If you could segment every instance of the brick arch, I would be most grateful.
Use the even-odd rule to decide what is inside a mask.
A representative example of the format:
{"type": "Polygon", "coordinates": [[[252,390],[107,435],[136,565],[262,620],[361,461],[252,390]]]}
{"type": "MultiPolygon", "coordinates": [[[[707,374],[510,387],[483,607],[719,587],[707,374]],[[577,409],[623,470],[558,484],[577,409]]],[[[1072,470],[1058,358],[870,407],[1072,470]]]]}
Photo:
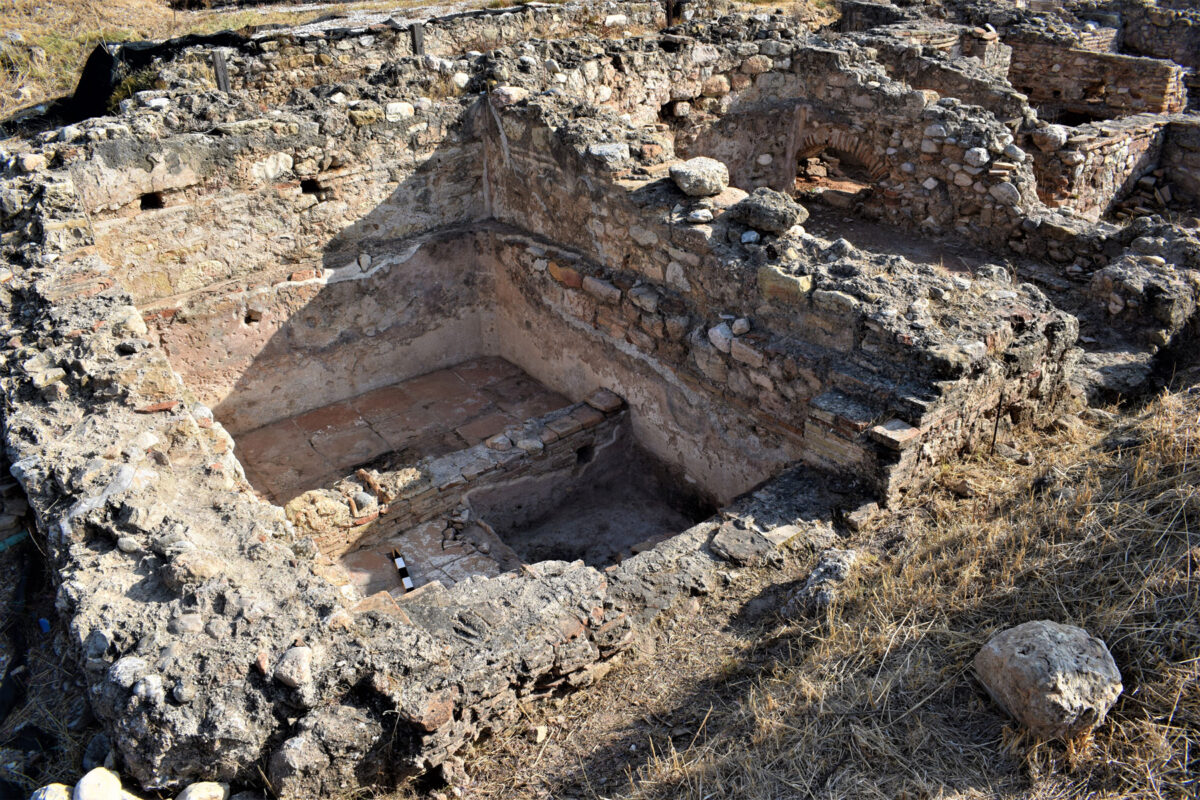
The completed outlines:
{"type": "Polygon", "coordinates": [[[876,155],[872,147],[855,136],[840,130],[827,131],[817,130],[806,133],[800,141],[796,154],[796,161],[818,155],[827,149],[850,157],[865,168],[873,181],[880,180],[889,174],[889,168],[885,162],[876,155]]]}

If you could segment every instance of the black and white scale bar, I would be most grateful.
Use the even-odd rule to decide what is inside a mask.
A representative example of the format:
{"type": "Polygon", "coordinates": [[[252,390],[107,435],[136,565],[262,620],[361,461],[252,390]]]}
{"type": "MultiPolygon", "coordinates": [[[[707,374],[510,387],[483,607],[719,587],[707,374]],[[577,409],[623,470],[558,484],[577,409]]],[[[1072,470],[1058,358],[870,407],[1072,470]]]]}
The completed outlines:
{"type": "Polygon", "coordinates": [[[405,560],[398,551],[393,550],[392,555],[393,561],[400,577],[405,592],[410,591],[414,588],[413,580],[410,576],[405,560]]]}

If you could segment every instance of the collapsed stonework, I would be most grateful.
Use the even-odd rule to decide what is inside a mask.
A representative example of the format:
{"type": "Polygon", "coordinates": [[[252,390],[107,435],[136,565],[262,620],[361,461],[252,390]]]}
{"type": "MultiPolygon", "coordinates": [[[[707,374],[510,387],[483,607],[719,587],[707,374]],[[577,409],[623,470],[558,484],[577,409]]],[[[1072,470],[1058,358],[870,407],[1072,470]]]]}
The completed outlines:
{"type": "Polygon", "coordinates": [[[225,43],[165,47],[118,113],[64,125],[31,118],[3,147],[4,436],[9,467],[28,496],[93,705],[128,773],[148,789],[204,778],[254,784],[261,770],[280,796],[307,797],[453,766],[463,745],[516,718],[520,699],[568,691],[601,678],[649,625],[684,598],[716,592],[722,563],[771,564],[779,547],[833,545],[840,513],[921,490],[947,457],[993,438],[1001,426],[1052,418],[1078,398],[1130,391],[1195,343],[1200,245],[1195,228],[1199,117],[1184,111],[1187,63],[1128,64],[1073,14],[1036,16],[1009,7],[993,23],[969,3],[926,9],[847,3],[838,32],[815,34],[783,15],[723,16],[703,5],[689,23],[658,33],[654,5],[554,6],[338,28],[328,23],[225,43]],[[970,269],[895,253],[869,237],[824,238],[743,213],[750,193],[764,188],[918,241],[954,236],[978,254],[970,269]],[[639,533],[621,541],[582,513],[615,501],[582,493],[616,465],[674,505],[619,524],[639,533]],[[1078,69],[1138,86],[1123,97],[1037,97],[1018,81],[1059,58],[1073,87],[1078,69]],[[670,168],[703,155],[727,166],[727,187],[684,193],[670,168]],[[563,549],[563,529],[607,543],[563,549]],[[1149,189],[1154,208],[1120,203],[1149,189]],[[645,35],[602,38],[637,24],[645,35]],[[391,574],[398,553],[410,575],[391,574]]]}

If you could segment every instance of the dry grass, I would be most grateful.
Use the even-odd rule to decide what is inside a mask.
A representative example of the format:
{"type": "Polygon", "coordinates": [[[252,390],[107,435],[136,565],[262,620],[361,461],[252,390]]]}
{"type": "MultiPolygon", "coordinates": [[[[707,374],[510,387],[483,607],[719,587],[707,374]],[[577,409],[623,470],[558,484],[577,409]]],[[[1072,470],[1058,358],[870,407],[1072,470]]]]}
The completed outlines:
{"type": "Polygon", "coordinates": [[[6,779],[24,787],[29,794],[46,783],[59,782],[70,784],[77,780],[82,756],[91,737],[97,733],[96,725],[84,710],[83,683],[76,672],[47,646],[34,646],[30,651],[27,666],[29,670],[29,690],[26,698],[0,726],[0,738],[7,739],[16,732],[26,727],[39,731],[54,743],[53,756],[37,759],[27,774],[19,763],[6,763],[1,773],[6,779]]]}
{"type": "Polygon", "coordinates": [[[833,798],[1178,798],[1198,796],[1193,759],[1200,742],[1200,530],[1200,461],[1200,399],[1200,393],[1164,396],[1122,427],[1110,421],[1058,431],[1018,431],[1018,448],[1036,453],[1033,467],[981,452],[946,467],[940,484],[959,488],[968,477],[976,495],[965,499],[941,488],[911,499],[897,514],[846,543],[865,554],[839,600],[824,618],[794,623],[775,616],[790,579],[803,579],[816,556],[801,556],[786,570],[746,574],[718,602],[703,601],[702,614],[684,613],[658,634],[658,650],[636,655],[601,684],[546,708],[531,707],[515,730],[499,733],[467,760],[474,781],[462,790],[471,798],[626,798],[630,800],[833,798]],[[1108,643],[1124,677],[1125,692],[1089,742],[1033,742],[995,706],[973,676],[971,663],[980,646],[1000,629],[1041,617],[1081,625],[1108,643]],[[525,737],[535,725],[548,725],[549,741],[537,745],[525,737]]]}
{"type": "Polygon", "coordinates": [[[1200,528],[1200,394],[1166,396],[1152,405],[1128,430],[1115,432],[1096,449],[1062,438],[1048,454],[1051,480],[1032,483],[997,459],[981,458],[955,466],[948,478],[969,476],[983,491],[965,502],[946,493],[914,499],[899,520],[874,535],[881,544],[842,603],[821,621],[781,631],[792,645],[793,657],[756,680],[729,719],[703,743],[663,753],[642,768],[626,798],[936,797],[1195,797],[1199,786],[1193,758],[1200,745],[1200,528]],[[991,634],[1022,621],[1043,618],[1079,624],[1108,643],[1124,677],[1125,692],[1092,740],[1065,744],[1032,741],[1009,725],[978,686],[971,672],[972,657],[991,634]]]}
{"type": "Polygon", "coordinates": [[[178,17],[156,0],[78,0],[52,3],[41,0],[8,0],[3,23],[4,32],[16,31],[25,39],[20,44],[0,39],[0,117],[7,116],[21,106],[41,101],[70,92],[88,53],[100,41],[151,38],[170,36],[178,22],[178,17]]]}

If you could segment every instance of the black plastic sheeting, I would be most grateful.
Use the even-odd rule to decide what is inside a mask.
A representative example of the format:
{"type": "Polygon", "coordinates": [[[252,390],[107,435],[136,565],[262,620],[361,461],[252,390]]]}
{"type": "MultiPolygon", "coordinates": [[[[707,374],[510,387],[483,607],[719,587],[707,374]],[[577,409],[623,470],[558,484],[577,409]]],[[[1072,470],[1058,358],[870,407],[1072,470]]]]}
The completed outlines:
{"type": "Polygon", "coordinates": [[[89,55],[73,96],[60,101],[56,114],[66,123],[76,122],[108,113],[108,103],[119,83],[127,76],[150,65],[156,59],[170,59],[186,48],[199,46],[245,48],[250,40],[236,32],[227,31],[208,35],[190,35],[161,42],[100,43],[89,55]]]}

